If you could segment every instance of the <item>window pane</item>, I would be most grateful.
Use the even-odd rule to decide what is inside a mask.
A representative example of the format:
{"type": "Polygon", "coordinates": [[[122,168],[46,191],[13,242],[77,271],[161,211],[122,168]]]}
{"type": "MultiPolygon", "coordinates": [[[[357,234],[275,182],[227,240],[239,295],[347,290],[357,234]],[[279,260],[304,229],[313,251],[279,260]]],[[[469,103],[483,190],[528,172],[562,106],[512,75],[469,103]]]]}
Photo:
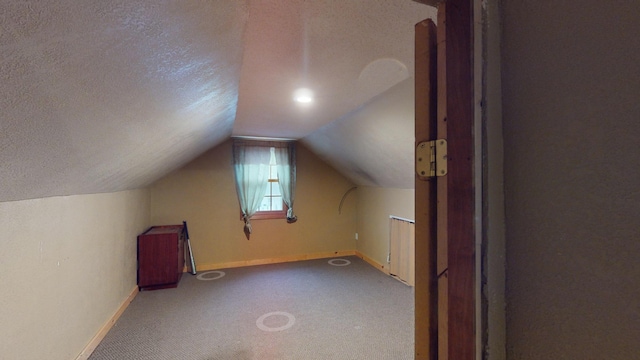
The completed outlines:
{"type": "Polygon", "coordinates": [[[269,169],[269,177],[271,181],[268,183],[267,190],[265,196],[262,200],[261,204],[258,210],[260,212],[269,212],[278,211],[282,212],[284,210],[284,206],[279,184],[277,181],[277,170],[275,153],[275,149],[271,147],[271,159],[269,169]]]}
{"type": "Polygon", "coordinates": [[[277,179],[277,167],[275,166],[270,166],[270,170],[269,179],[273,179],[271,180],[277,179]]]}
{"type": "Polygon", "coordinates": [[[280,196],[282,195],[280,189],[279,183],[275,182],[271,182],[273,183],[270,183],[272,191],[272,195],[275,196],[280,196]]]}
{"type": "Polygon", "coordinates": [[[272,196],[272,210],[275,211],[282,211],[283,209],[283,201],[282,197],[278,196],[274,196],[273,198],[272,196]]]}
{"type": "Polygon", "coordinates": [[[258,211],[270,211],[270,198],[267,196],[265,196],[262,200],[261,204],[258,211]]]}

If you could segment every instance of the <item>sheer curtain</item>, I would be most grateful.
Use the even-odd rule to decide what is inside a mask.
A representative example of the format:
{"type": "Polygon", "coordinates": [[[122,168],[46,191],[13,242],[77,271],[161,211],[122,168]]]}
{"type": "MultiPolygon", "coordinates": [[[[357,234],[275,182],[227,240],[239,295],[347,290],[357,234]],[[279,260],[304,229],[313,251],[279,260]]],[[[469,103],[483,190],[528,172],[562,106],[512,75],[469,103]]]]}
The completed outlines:
{"type": "Polygon", "coordinates": [[[293,207],[295,194],[296,182],[296,150],[295,143],[291,142],[282,147],[275,147],[276,163],[279,184],[283,199],[288,208],[287,215],[287,222],[290,223],[297,221],[297,216],[294,215],[293,207]]]}
{"type": "Polygon", "coordinates": [[[248,239],[251,232],[251,228],[250,217],[254,215],[258,209],[265,195],[268,183],[269,173],[270,147],[260,146],[253,146],[242,141],[234,141],[233,146],[233,161],[237,194],[243,216],[245,233],[248,239]]]}

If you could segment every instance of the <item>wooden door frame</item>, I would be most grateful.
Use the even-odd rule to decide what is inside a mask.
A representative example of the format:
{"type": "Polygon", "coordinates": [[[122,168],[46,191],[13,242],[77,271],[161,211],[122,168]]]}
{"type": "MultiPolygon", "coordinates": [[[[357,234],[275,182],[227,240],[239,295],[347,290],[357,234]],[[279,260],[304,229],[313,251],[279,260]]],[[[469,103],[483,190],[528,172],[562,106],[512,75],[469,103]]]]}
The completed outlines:
{"type": "MultiPolygon", "coordinates": [[[[415,179],[415,322],[415,360],[432,360],[437,359],[438,337],[438,310],[437,261],[437,219],[435,215],[437,211],[437,178],[427,179],[423,177],[416,170],[415,179]]],[[[437,125],[437,57],[436,24],[431,20],[425,20],[415,25],[415,137],[416,153],[420,144],[432,140],[435,136],[437,125]]],[[[416,163],[423,160],[416,154],[416,163]]]]}
{"type": "MultiPolygon", "coordinates": [[[[476,358],[476,262],[475,245],[476,241],[475,218],[476,214],[475,163],[476,158],[475,147],[474,128],[475,124],[474,85],[474,51],[473,0],[452,0],[440,1],[425,0],[419,2],[438,6],[439,28],[439,41],[446,37],[445,43],[438,43],[438,49],[444,49],[444,54],[438,54],[445,59],[444,104],[438,104],[438,120],[446,124],[446,138],[448,142],[448,175],[437,180],[446,182],[446,224],[443,229],[446,233],[446,255],[444,269],[435,272],[436,279],[419,283],[420,276],[416,273],[416,359],[437,359],[472,360],[476,358]],[[433,297],[419,299],[417,295],[425,292],[419,287],[432,286],[434,281],[439,282],[439,309],[445,308],[444,319],[436,320],[437,315],[433,313],[433,297]],[[433,342],[440,334],[434,334],[433,321],[441,323],[436,328],[446,333],[444,349],[435,350],[433,342]],[[425,305],[430,311],[424,311],[425,305]]],[[[418,223],[432,223],[433,219],[416,209],[416,271],[422,271],[419,262],[432,263],[435,254],[423,252],[426,246],[419,248],[419,242],[429,241],[430,234],[417,234],[423,227],[418,223]]],[[[416,207],[423,201],[416,187],[416,207]]]]}
{"type": "Polygon", "coordinates": [[[475,189],[474,166],[475,155],[474,122],[473,1],[469,0],[448,0],[439,5],[439,12],[444,10],[444,20],[446,27],[446,114],[448,149],[447,200],[448,206],[447,212],[448,306],[448,358],[458,360],[472,360],[476,357],[475,346],[475,269],[476,265],[475,248],[475,189]]]}

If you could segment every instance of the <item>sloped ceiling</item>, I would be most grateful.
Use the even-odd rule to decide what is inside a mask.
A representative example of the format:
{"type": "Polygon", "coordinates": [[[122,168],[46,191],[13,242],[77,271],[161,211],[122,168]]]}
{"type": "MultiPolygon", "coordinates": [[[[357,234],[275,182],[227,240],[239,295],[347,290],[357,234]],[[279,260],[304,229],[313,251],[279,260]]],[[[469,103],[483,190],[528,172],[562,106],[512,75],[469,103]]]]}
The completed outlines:
{"type": "Polygon", "coordinates": [[[357,185],[398,188],[414,188],[414,182],[414,80],[410,78],[398,84],[354,112],[319,129],[301,141],[315,153],[342,173],[347,174],[357,185]]]}
{"type": "Polygon", "coordinates": [[[413,24],[435,15],[435,9],[409,0],[369,0],[275,1],[271,0],[99,1],[62,0],[54,1],[0,1],[0,201],[125,190],[145,186],[234,135],[299,139],[358,184],[394,187],[413,187],[404,179],[379,170],[374,164],[390,161],[395,167],[396,157],[412,159],[413,149],[397,145],[399,138],[413,143],[413,126],[407,135],[408,126],[388,127],[388,121],[412,121],[413,96],[408,85],[413,74],[413,24]],[[315,102],[304,107],[292,101],[292,92],[303,85],[315,92],[315,102]],[[388,111],[367,111],[367,107],[383,105],[388,111]],[[357,142],[343,136],[347,133],[359,137],[357,142]],[[398,108],[398,116],[388,112],[398,108]]]}

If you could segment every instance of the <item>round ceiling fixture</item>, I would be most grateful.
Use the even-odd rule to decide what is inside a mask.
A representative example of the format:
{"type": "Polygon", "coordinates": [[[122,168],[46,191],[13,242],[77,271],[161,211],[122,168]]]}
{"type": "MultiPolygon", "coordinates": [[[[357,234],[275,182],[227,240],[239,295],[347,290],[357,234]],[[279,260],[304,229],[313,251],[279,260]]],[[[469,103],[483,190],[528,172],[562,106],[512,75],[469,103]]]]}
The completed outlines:
{"type": "Polygon", "coordinates": [[[310,89],[306,88],[300,88],[296,90],[295,90],[293,95],[294,101],[305,104],[313,102],[313,98],[314,94],[313,93],[310,89]]]}

